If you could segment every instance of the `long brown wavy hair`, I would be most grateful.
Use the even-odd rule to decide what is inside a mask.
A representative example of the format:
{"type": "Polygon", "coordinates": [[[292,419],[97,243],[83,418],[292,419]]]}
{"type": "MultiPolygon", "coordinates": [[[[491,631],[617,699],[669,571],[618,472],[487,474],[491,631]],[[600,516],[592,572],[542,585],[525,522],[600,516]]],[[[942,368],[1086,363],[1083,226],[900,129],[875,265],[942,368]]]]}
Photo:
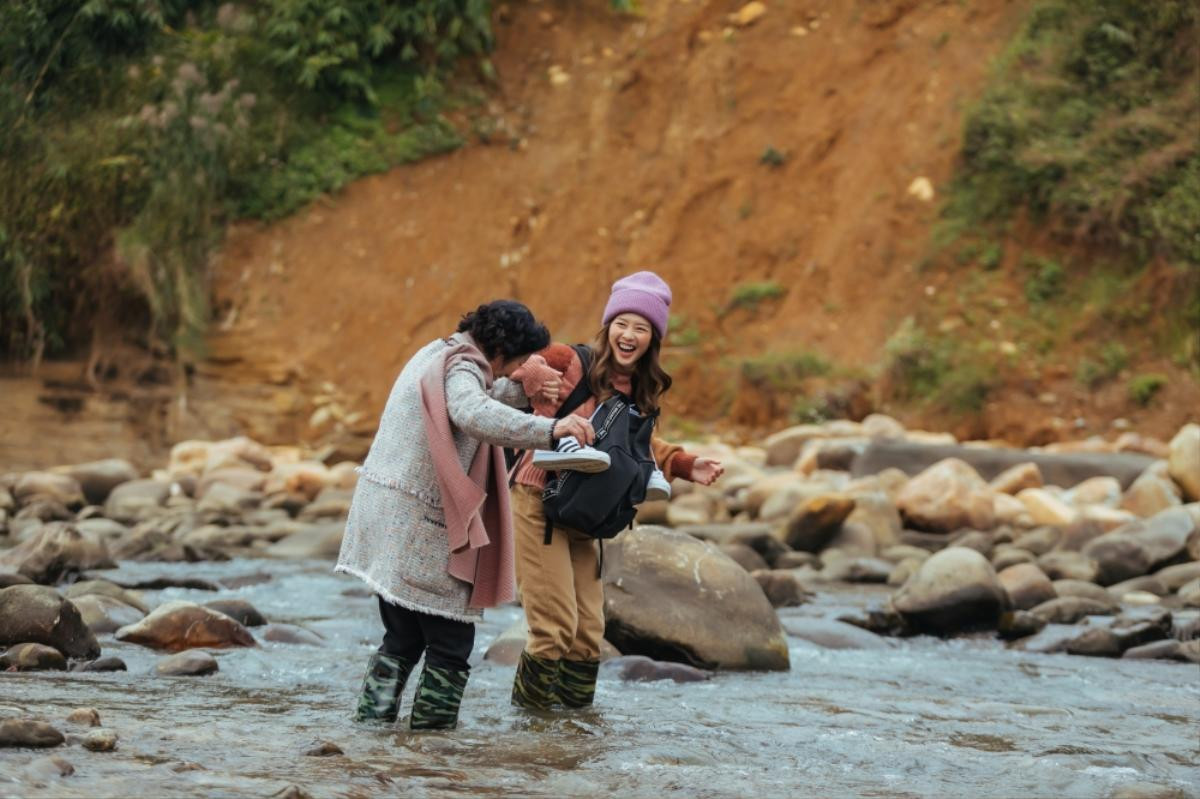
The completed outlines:
{"type": "MultiPolygon", "coordinates": [[[[671,377],[660,365],[661,338],[656,331],[652,331],[650,344],[647,350],[635,364],[631,379],[633,399],[641,413],[652,413],[658,410],[660,398],[669,390],[673,382],[671,377]]],[[[611,384],[611,377],[616,365],[609,339],[609,325],[605,325],[598,333],[592,347],[594,357],[587,376],[593,395],[601,402],[614,394],[611,384]]]]}

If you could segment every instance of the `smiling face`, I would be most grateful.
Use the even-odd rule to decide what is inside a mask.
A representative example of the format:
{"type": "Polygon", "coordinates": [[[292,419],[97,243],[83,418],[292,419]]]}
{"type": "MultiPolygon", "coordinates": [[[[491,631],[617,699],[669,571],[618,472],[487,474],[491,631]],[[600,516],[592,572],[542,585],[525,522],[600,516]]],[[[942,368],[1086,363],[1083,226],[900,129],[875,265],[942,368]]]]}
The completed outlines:
{"type": "Polygon", "coordinates": [[[652,326],[646,318],[636,313],[628,312],[619,315],[610,322],[608,330],[608,340],[616,365],[624,371],[630,370],[649,349],[652,339],[652,326]]]}

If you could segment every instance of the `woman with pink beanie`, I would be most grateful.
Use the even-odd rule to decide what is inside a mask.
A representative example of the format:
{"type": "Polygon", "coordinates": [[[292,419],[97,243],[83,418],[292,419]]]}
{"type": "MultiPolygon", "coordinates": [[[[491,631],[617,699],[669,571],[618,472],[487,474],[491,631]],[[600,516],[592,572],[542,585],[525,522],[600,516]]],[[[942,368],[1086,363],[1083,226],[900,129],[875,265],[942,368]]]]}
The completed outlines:
{"type": "MultiPolygon", "coordinates": [[[[515,705],[530,709],[588,707],[593,702],[604,628],[602,587],[596,539],[578,531],[547,524],[542,498],[548,475],[539,462],[554,470],[598,471],[596,451],[546,459],[547,452],[527,453],[516,465],[512,495],[517,580],[530,632],[515,675],[512,699],[515,705]]],[[[660,399],[673,382],[660,363],[660,348],[667,333],[671,292],[669,286],[655,273],[643,270],[614,282],[602,319],[602,327],[591,347],[587,366],[574,347],[553,343],[514,374],[530,397],[541,396],[533,411],[540,416],[556,416],[564,400],[582,383],[588,396],[570,414],[587,418],[607,399],[619,394],[633,413],[652,424],[659,410],[660,399]],[[543,385],[558,380],[558,401],[547,401],[543,385]]],[[[709,486],[724,470],[718,461],[688,454],[679,446],[651,438],[653,462],[668,478],[681,478],[709,486]]]]}

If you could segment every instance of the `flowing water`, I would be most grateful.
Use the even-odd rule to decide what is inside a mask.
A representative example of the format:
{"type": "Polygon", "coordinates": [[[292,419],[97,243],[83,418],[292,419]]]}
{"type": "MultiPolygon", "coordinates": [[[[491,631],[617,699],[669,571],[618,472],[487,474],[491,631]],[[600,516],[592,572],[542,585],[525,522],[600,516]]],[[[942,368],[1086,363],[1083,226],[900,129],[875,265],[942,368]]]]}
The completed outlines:
{"type": "MultiPolygon", "coordinates": [[[[264,642],[259,648],[215,651],[221,671],[206,677],[156,677],[150,672],[161,654],[102,636],[103,654],[123,657],[130,671],[104,674],[25,673],[0,675],[0,717],[35,715],[68,732],[83,732],[63,721],[72,708],[94,707],[121,739],[116,752],[94,754],[73,743],[52,751],[76,768],[70,777],[34,776],[30,764],[49,753],[0,749],[0,795],[30,797],[165,796],[268,796],[294,784],[316,797],[404,796],[669,797],[879,796],[884,797],[1105,797],[1124,784],[1151,781],[1200,797],[1200,668],[1189,665],[1010,652],[991,639],[904,639],[885,651],[826,650],[791,637],[791,672],[762,674],[725,673],[703,683],[625,683],[602,669],[594,711],[533,717],[508,705],[513,668],[481,660],[486,644],[521,616],[517,608],[498,608],[477,629],[475,660],[458,731],[420,734],[354,725],[348,719],[367,656],[382,635],[373,600],[351,579],[333,575],[328,563],[237,560],[211,564],[128,564],[105,575],[127,582],[168,574],[218,580],[266,572],[271,579],[218,593],[180,589],[143,592],[151,605],[176,597],[204,603],[218,596],[246,598],[272,621],[303,625],[326,638],[324,647],[264,642]],[[316,740],[333,741],[346,754],[317,758],[302,754],[316,740]]],[[[822,593],[814,603],[782,614],[829,616],[879,597],[866,589],[822,593]]]]}

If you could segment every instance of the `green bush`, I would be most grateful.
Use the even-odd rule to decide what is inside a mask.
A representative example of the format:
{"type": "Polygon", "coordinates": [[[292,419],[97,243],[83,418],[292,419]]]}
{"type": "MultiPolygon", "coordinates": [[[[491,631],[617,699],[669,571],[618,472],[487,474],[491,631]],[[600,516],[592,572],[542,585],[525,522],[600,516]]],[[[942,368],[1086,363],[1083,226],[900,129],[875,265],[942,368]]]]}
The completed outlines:
{"type": "Polygon", "coordinates": [[[826,359],[817,353],[802,351],[770,352],[763,355],[741,360],[738,364],[738,371],[744,382],[754,386],[778,389],[789,389],[798,387],[806,378],[829,374],[832,368],[826,359]]]}
{"type": "Polygon", "coordinates": [[[1200,54],[1200,7],[1192,0],[1094,0],[1041,0],[1030,13],[1022,30],[1005,52],[985,94],[966,117],[960,167],[950,187],[941,225],[944,239],[986,225],[1002,228],[1022,209],[1039,223],[1050,222],[1058,231],[1142,257],[1160,253],[1200,268],[1200,239],[1194,234],[1200,207],[1200,156],[1194,122],[1200,115],[1200,75],[1194,67],[1200,54]]]}
{"type": "Polygon", "coordinates": [[[786,292],[782,286],[772,280],[767,282],[755,282],[739,284],[732,289],[729,301],[726,306],[726,311],[740,309],[752,310],[758,307],[762,302],[782,297],[786,292]]]}
{"type": "Polygon", "coordinates": [[[981,410],[996,383],[996,375],[987,360],[963,346],[961,339],[951,336],[936,338],[925,332],[912,317],[907,317],[885,344],[884,374],[888,393],[895,399],[935,407],[958,413],[975,412],[981,410]]]}
{"type": "Polygon", "coordinates": [[[1033,258],[1025,260],[1025,265],[1033,272],[1025,281],[1024,289],[1027,300],[1032,304],[1042,304],[1055,298],[1061,293],[1064,280],[1064,271],[1060,264],[1050,259],[1033,258]]]}
{"type": "Polygon", "coordinates": [[[1131,400],[1137,404],[1144,407],[1150,404],[1153,399],[1168,383],[1168,378],[1164,375],[1157,373],[1150,373],[1137,376],[1131,379],[1128,385],[1128,393],[1131,400]]]}
{"type": "Polygon", "coordinates": [[[1079,363],[1076,370],[1076,380],[1081,384],[1089,388],[1095,388],[1117,376],[1120,372],[1128,366],[1129,357],[1127,349],[1121,344],[1117,342],[1110,342],[1101,349],[1096,359],[1084,357],[1079,363]]]}

